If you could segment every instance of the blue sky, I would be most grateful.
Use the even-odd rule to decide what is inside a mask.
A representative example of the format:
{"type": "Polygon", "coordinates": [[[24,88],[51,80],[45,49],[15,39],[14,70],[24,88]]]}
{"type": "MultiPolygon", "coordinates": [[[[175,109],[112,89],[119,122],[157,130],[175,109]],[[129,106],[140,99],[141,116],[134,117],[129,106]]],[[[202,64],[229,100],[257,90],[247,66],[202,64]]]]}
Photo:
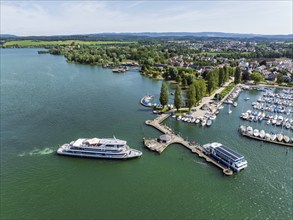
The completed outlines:
{"type": "Polygon", "coordinates": [[[159,1],[155,0],[141,1],[110,1],[59,1],[15,1],[1,0],[1,34],[12,34],[25,36],[32,35],[81,34],[112,32],[218,32],[241,33],[270,34],[292,34],[293,19],[292,10],[293,5],[292,0],[286,1],[275,0],[267,1],[263,0],[251,1],[244,0],[214,1],[200,1],[196,0],[190,1],[159,1]]]}

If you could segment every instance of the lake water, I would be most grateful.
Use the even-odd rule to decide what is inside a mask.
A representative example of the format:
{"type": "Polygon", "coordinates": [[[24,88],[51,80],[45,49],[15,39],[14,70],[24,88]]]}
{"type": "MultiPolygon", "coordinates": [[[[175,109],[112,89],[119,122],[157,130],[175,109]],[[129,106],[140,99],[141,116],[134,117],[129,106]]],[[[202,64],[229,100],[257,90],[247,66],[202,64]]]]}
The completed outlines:
{"type": "MultiPolygon", "coordinates": [[[[231,177],[224,176],[220,170],[179,145],[171,145],[160,155],[145,148],[142,141],[143,137],[154,138],[161,134],[154,129],[146,126],[144,122],[155,117],[152,112],[139,104],[141,97],[147,94],[152,94],[158,97],[162,81],[151,80],[142,76],[135,70],[120,74],[114,73],[109,69],[86,65],[68,64],[63,56],[37,55],[37,49],[1,49],[1,213],[1,219],[278,219],[288,219],[292,218],[293,176],[293,149],[271,144],[263,143],[240,136],[237,130],[241,123],[238,115],[251,107],[251,102],[257,99],[261,92],[254,91],[245,92],[240,95],[237,108],[232,108],[233,112],[229,115],[225,107],[210,128],[203,128],[169,119],[165,123],[190,140],[194,140],[202,144],[218,141],[245,155],[249,165],[244,171],[231,177]],[[143,151],[143,157],[124,161],[89,159],[57,156],[55,152],[59,145],[81,137],[113,137],[127,140],[130,147],[143,151]],[[249,95],[250,101],[243,101],[249,95]]],[[[253,128],[259,126],[252,123],[253,128]]],[[[287,131],[291,136],[293,131],[287,131]]]]}

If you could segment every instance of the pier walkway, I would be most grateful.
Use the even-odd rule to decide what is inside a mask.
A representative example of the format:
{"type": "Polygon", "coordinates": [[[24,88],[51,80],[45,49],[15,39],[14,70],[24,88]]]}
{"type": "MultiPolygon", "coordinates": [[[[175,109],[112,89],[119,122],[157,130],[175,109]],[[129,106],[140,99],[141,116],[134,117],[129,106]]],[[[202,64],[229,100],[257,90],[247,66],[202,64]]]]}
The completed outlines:
{"type": "Polygon", "coordinates": [[[232,175],[233,171],[224,166],[217,161],[210,157],[204,153],[203,147],[197,144],[194,145],[187,141],[179,135],[175,133],[172,129],[165,125],[160,124],[170,116],[170,114],[162,114],[153,120],[148,120],[144,123],[155,128],[165,134],[166,134],[170,135],[171,139],[166,143],[161,143],[163,142],[158,141],[158,139],[144,139],[144,143],[150,150],[155,151],[161,153],[170,145],[173,144],[180,144],[192,151],[194,153],[195,153],[200,157],[205,158],[206,161],[212,163],[221,169],[222,169],[223,173],[227,175],[232,175]]]}

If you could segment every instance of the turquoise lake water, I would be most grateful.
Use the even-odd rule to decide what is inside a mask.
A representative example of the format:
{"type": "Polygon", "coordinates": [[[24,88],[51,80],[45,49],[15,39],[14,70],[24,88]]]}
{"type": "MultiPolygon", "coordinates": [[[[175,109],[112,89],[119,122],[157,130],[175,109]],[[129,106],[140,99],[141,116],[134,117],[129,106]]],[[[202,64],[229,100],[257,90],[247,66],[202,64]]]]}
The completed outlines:
{"type": "MultiPolygon", "coordinates": [[[[264,143],[243,137],[238,132],[238,126],[244,123],[239,117],[240,113],[252,108],[250,104],[260,96],[260,91],[247,91],[240,94],[237,108],[233,108],[232,114],[227,114],[227,105],[221,112],[213,125],[209,129],[176,121],[171,118],[164,122],[185,137],[203,144],[216,141],[224,144],[244,155],[248,162],[248,168],[242,172],[231,177],[224,176],[221,170],[206,162],[180,145],[171,145],[160,155],[145,148],[142,141],[143,137],[152,138],[159,136],[159,132],[143,123],[156,116],[149,110],[139,104],[141,97],[147,94],[151,94],[158,98],[162,81],[152,80],[142,76],[136,70],[120,74],[99,67],[67,63],[64,57],[45,54],[39,56],[36,49],[1,49],[1,213],[1,219],[288,219],[292,218],[293,200],[293,148],[264,143]],[[113,137],[127,140],[130,147],[143,151],[143,157],[124,161],[89,159],[57,156],[56,151],[58,146],[81,137],[113,137]],[[243,101],[249,95],[250,101],[243,101]]],[[[266,129],[274,129],[274,127],[251,123],[253,127],[262,127],[266,129]]],[[[291,137],[293,131],[286,131],[291,137]]],[[[170,84],[170,90],[175,88],[170,84]]]]}

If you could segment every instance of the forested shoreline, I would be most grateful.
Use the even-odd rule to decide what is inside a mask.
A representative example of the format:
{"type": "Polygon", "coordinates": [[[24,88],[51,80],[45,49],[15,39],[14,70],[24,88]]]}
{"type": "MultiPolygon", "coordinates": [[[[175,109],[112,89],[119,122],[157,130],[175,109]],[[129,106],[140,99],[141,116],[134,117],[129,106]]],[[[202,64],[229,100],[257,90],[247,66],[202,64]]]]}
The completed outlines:
{"type": "MultiPolygon", "coordinates": [[[[92,65],[97,65],[111,68],[132,63],[140,66],[141,73],[148,77],[176,81],[183,89],[187,88],[196,81],[199,82],[205,82],[207,94],[211,94],[217,88],[223,85],[230,78],[235,76],[235,84],[240,83],[242,81],[252,80],[256,83],[263,81],[264,77],[253,69],[252,73],[247,72],[243,66],[239,68],[243,62],[248,62],[254,64],[253,68],[266,64],[266,61],[273,61],[278,58],[283,57],[290,59],[293,57],[293,44],[289,41],[280,42],[267,40],[255,41],[232,39],[219,39],[177,40],[151,39],[142,38],[137,41],[84,41],[80,40],[52,41],[38,41],[28,40],[20,41],[19,45],[17,46],[17,41],[8,41],[1,46],[11,47],[30,47],[37,46],[46,48],[46,50],[40,50],[39,54],[48,53],[54,55],[63,55],[69,63],[76,63],[92,65]]],[[[278,81],[280,83],[284,82],[282,78],[287,72],[282,70],[277,70],[279,74],[278,81]]]]}

